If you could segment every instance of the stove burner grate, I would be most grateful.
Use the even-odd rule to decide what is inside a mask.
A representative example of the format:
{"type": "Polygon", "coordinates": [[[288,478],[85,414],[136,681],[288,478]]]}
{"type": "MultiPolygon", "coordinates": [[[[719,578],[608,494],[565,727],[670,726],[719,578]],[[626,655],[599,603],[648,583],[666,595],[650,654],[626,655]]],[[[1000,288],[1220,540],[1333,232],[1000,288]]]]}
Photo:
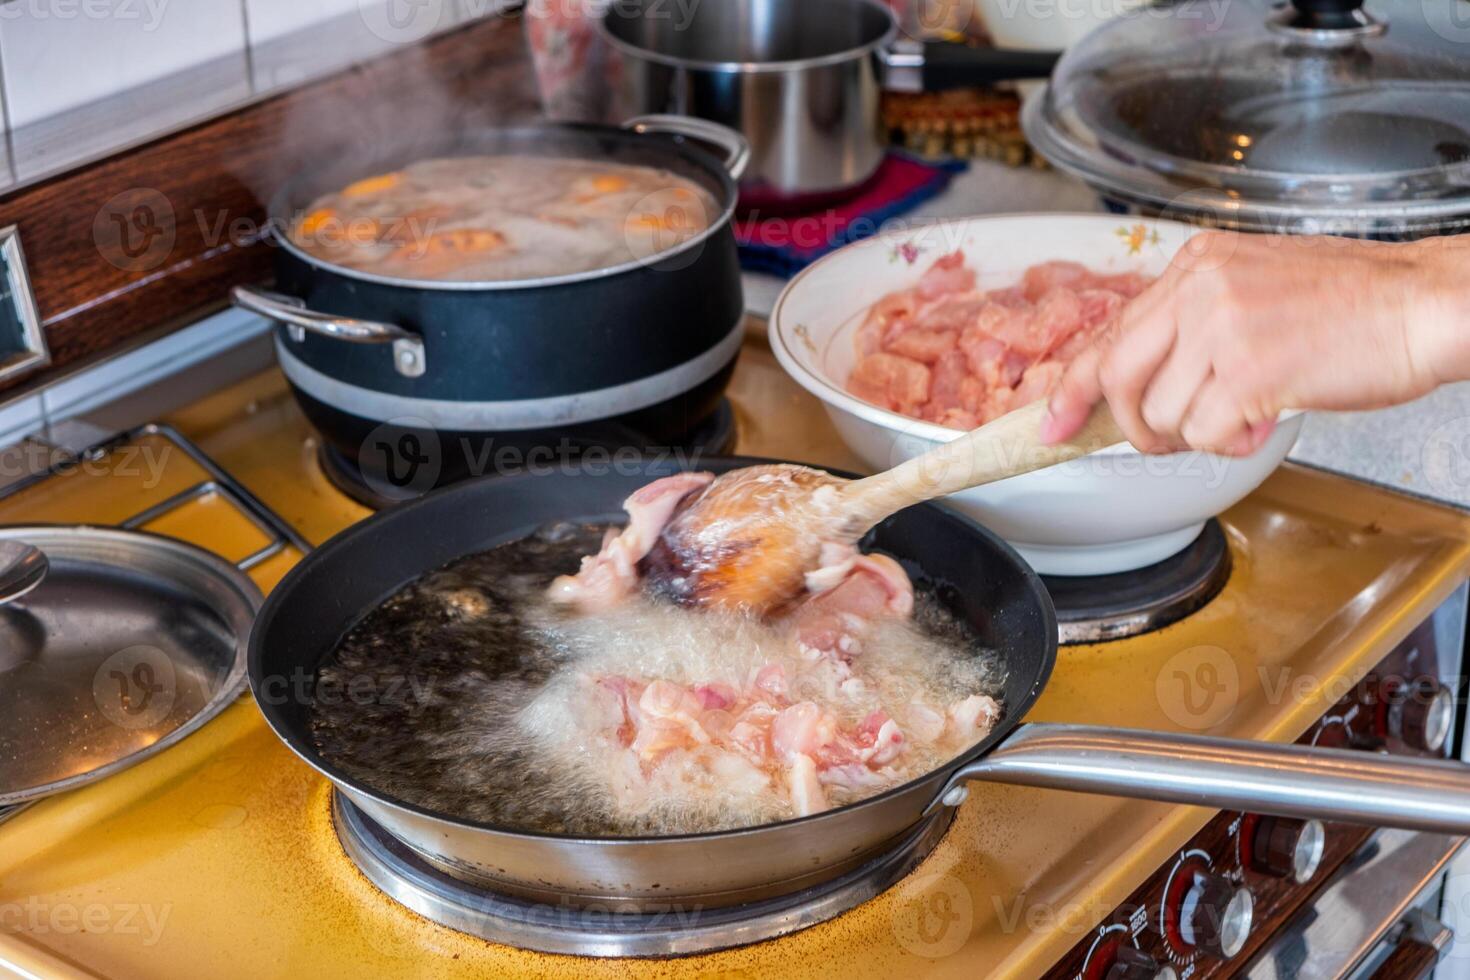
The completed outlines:
{"type": "MultiPolygon", "coordinates": [[[[318,463],[329,482],[338,490],[360,504],[374,510],[381,510],[411,498],[412,495],[390,496],[374,485],[377,481],[366,479],[359,466],[344,453],[323,441],[317,451],[318,463]]],[[[679,447],[689,456],[698,455],[725,455],[733,450],[737,438],[735,412],[729,400],[725,397],[706,420],[697,427],[679,447]]],[[[617,447],[608,446],[609,452],[617,447]]]]}
{"type": "Polygon", "coordinates": [[[1156,564],[1132,571],[1094,576],[1042,576],[1056,609],[1061,644],[1075,644],[1105,642],[1143,634],[1173,624],[1203,607],[1223,589],[1231,573],[1231,556],[1226,537],[1218,520],[1211,519],[1192,544],[1179,553],[1156,564]]]}
{"type": "Polygon", "coordinates": [[[914,870],[942,839],[954,811],[942,807],[892,850],[833,880],[789,895],[737,906],[702,908],[694,901],[659,912],[627,913],[606,905],[597,908],[541,903],[491,892],[472,885],[435,868],[369,818],[338,791],[333,793],[333,822],[344,851],[368,879],[387,896],[416,913],[449,928],[493,942],[541,952],[596,957],[668,957],[703,953],[778,938],[836,917],[892,887],[914,870]]]}

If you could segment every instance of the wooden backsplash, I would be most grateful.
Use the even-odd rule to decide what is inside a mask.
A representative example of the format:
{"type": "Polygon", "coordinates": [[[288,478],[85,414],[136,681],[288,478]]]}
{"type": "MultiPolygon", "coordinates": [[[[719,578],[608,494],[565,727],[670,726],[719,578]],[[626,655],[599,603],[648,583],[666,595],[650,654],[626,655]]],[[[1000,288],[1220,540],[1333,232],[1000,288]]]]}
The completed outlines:
{"type": "Polygon", "coordinates": [[[402,140],[523,120],[537,113],[535,84],[518,17],[495,17],[386,55],[289,92],[0,197],[0,227],[17,224],[38,308],[53,359],[47,370],[14,383],[27,388],[147,334],[162,332],[223,304],[230,284],[269,278],[272,246],[262,241],[268,199],[285,179],[316,161],[336,161],[352,153],[373,154],[402,140]]]}

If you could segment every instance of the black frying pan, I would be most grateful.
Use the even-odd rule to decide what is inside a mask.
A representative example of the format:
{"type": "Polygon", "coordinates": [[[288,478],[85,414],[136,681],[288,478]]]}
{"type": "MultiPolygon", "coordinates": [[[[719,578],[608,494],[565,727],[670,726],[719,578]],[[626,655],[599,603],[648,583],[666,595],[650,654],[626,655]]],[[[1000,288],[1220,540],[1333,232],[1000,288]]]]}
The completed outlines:
{"type": "MultiPolygon", "coordinates": [[[[493,478],[461,484],[376,515],[339,535],[305,558],[270,594],[251,635],[248,669],[251,687],[270,726],[299,756],[334,782],[370,818],[446,872],[498,890],[539,900],[643,908],[676,902],[711,907],[771,897],[830,879],[888,847],[937,807],[959,805],[969,780],[979,779],[1107,793],[1269,813],[1470,833],[1470,769],[1456,763],[1382,758],[1360,753],[1077,726],[1019,724],[1046,684],[1056,658],[1056,624],[1050,599],[1038,578],[1003,541],[965,517],[931,504],[909,508],[877,526],[864,546],[896,556],[973,627],[984,645],[1005,657],[1004,718],[987,738],[939,770],[868,800],[807,817],[745,830],[661,838],[585,838],[522,832],[450,817],[390,798],[333,767],[316,750],[309,729],[311,678],[346,630],[409,581],[452,560],[518,538],[551,521],[620,519],[622,500],[644,483],[677,470],[672,463],[646,463],[635,472],[570,472],[493,478]]],[[[764,460],[706,459],[700,467],[718,472],[764,460]]]]}

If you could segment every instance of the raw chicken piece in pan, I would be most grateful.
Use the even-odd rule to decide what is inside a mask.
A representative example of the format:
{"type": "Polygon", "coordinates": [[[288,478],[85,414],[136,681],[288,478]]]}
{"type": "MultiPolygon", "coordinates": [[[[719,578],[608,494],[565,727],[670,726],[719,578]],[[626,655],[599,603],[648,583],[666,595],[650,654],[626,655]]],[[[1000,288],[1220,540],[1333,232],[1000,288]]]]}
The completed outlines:
{"type": "Polygon", "coordinates": [[[588,611],[614,606],[635,589],[639,580],[637,564],[647,555],[679,503],[689,494],[706,486],[715,478],[709,472],[687,472],[655,481],[635,492],[623,503],[630,520],[621,532],[609,531],[598,554],[584,557],[580,571],[574,576],[560,576],[552,583],[551,596],[554,601],[575,605],[588,611]]]}
{"type": "MultiPolygon", "coordinates": [[[[785,615],[789,642],[798,655],[792,669],[772,661],[751,672],[742,685],[677,683],[665,679],[618,676],[587,677],[585,722],[596,736],[622,750],[613,774],[613,796],[631,806],[647,800],[663,780],[689,776],[692,767],[704,777],[754,790],[783,786],[794,815],[807,815],[829,808],[829,789],[862,790],[898,782],[888,767],[914,745],[946,745],[956,752],[985,736],[999,715],[999,706],[990,698],[976,695],[944,707],[909,702],[903,714],[912,721],[907,730],[884,709],[873,709],[857,723],[841,721],[835,704],[850,704],[868,693],[852,668],[874,623],[887,619],[908,619],[914,610],[913,586],[901,565],[885,555],[862,554],[846,544],[822,547],[822,567],[806,576],[807,596],[785,615]]],[[[624,503],[631,520],[620,533],[609,533],[599,554],[585,558],[578,575],[558,578],[550,591],[551,599],[594,613],[617,604],[638,588],[638,563],[681,502],[710,483],[710,473],[691,473],[662,478],[637,491],[624,503]]]]}

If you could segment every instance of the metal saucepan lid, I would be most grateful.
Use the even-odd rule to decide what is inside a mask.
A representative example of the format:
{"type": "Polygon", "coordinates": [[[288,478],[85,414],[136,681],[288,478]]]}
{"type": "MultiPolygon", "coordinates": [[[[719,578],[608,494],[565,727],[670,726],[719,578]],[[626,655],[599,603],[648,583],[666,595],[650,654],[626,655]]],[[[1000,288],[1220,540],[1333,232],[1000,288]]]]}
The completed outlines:
{"type": "Polygon", "coordinates": [[[1093,32],[1063,57],[1044,95],[1027,104],[1024,122],[1028,138],[1050,161],[1124,202],[1187,212],[1212,212],[1219,223],[1290,231],[1357,232],[1451,226],[1470,212],[1470,25],[1457,0],[1294,0],[1292,4],[1262,0],[1182,0],[1145,5],[1093,32]]]}
{"type": "Polygon", "coordinates": [[[10,570],[20,558],[22,570],[13,577],[0,570],[0,591],[11,598],[0,607],[0,805],[17,804],[94,781],[137,762],[184,738],[226,707],[244,688],[247,635],[263,597],[248,577],[226,561],[184,542],[147,533],[83,526],[39,525],[0,528],[0,565],[10,570]],[[21,544],[39,549],[44,561],[23,550],[21,544]]]}

